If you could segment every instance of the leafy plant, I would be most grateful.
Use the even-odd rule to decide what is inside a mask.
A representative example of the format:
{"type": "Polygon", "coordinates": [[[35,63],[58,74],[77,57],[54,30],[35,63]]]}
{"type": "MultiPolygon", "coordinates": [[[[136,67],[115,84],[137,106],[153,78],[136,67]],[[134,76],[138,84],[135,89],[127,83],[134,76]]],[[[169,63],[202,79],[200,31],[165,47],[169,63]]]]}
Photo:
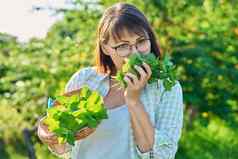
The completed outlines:
{"type": "Polygon", "coordinates": [[[75,134],[83,128],[87,127],[92,128],[96,128],[100,123],[103,119],[107,119],[108,117],[106,110],[103,104],[102,98],[97,91],[91,91],[86,85],[81,89],[79,94],[75,94],[71,96],[56,96],[55,102],[56,101],[61,104],[56,106],[48,108],[47,112],[47,116],[44,122],[48,127],[50,131],[55,133],[58,137],[59,143],[67,142],[72,145],[74,145],[75,139],[75,134]]]}
{"type": "Polygon", "coordinates": [[[149,80],[148,79],[148,83],[152,83],[157,81],[159,79],[163,80],[163,84],[165,88],[166,91],[171,89],[175,84],[176,76],[175,67],[171,61],[169,56],[166,53],[162,60],[158,58],[152,53],[145,54],[135,53],[137,54],[132,54],[128,59],[126,63],[122,66],[122,69],[118,71],[115,78],[119,83],[121,86],[126,87],[127,87],[127,84],[125,80],[124,79],[126,73],[129,72],[137,75],[138,79],[139,77],[139,73],[134,67],[135,65],[142,66],[143,62],[147,63],[150,67],[152,72],[152,74],[149,80]]]}

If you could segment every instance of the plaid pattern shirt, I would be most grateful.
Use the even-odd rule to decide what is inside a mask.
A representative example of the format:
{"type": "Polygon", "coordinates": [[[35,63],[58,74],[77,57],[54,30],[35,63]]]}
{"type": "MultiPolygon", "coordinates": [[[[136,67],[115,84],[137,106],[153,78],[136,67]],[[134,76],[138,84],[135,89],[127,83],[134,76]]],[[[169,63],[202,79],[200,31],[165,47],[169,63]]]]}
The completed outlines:
{"type": "MultiPolygon", "coordinates": [[[[150,151],[146,152],[141,152],[136,144],[134,138],[131,126],[130,133],[130,159],[174,159],[178,148],[178,142],[181,136],[182,129],[183,123],[183,115],[184,109],[182,88],[178,80],[170,91],[163,92],[165,88],[164,88],[161,80],[157,80],[159,81],[151,84],[147,84],[142,91],[140,98],[143,105],[150,118],[151,123],[154,125],[155,130],[154,143],[153,147],[150,151]]],[[[91,89],[99,92],[102,96],[106,96],[109,90],[109,76],[107,75],[98,74],[94,68],[95,67],[85,67],[74,73],[66,85],[65,92],[76,90],[80,88],[84,85],[88,85],[91,89]]],[[[72,153],[72,147],[68,145],[67,147],[68,151],[63,155],[59,155],[51,150],[54,154],[61,158],[69,158],[76,159],[81,157],[74,154],[78,153],[72,153]]],[[[77,144],[74,145],[77,146],[77,144]]]]}

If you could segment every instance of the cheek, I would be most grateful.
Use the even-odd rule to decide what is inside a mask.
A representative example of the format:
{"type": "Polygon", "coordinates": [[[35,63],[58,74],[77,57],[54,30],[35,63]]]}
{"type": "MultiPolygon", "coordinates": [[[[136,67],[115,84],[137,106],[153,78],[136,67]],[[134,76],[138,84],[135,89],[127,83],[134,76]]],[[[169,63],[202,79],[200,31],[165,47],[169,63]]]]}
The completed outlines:
{"type": "Polygon", "coordinates": [[[147,54],[151,52],[151,43],[147,50],[144,50],[146,51],[142,54],[147,54]]]}
{"type": "Polygon", "coordinates": [[[112,54],[111,57],[115,65],[116,63],[117,67],[121,67],[125,62],[124,58],[121,57],[116,55],[117,54],[112,54]]]}
{"type": "Polygon", "coordinates": [[[114,58],[112,59],[119,62],[124,60],[124,58],[120,56],[114,51],[111,53],[111,58],[114,58]]]}
{"type": "Polygon", "coordinates": [[[147,51],[148,53],[151,52],[151,43],[150,43],[147,51]]]}

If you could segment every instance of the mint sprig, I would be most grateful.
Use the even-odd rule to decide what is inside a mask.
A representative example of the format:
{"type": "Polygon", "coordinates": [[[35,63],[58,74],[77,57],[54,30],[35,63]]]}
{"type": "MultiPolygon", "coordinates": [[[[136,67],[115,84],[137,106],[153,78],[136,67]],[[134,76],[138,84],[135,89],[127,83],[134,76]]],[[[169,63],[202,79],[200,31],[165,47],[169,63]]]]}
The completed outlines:
{"type": "Polygon", "coordinates": [[[171,89],[175,84],[175,82],[177,78],[176,74],[175,67],[171,61],[169,56],[166,53],[162,60],[158,58],[160,57],[156,57],[153,53],[144,54],[136,53],[129,56],[129,57],[127,61],[122,67],[122,69],[118,71],[115,77],[116,81],[118,81],[119,85],[120,85],[125,88],[127,87],[127,83],[124,79],[126,72],[130,72],[138,76],[139,79],[139,72],[133,67],[136,65],[140,66],[144,63],[143,62],[147,63],[150,67],[152,72],[152,74],[149,80],[148,81],[149,84],[155,82],[157,82],[158,79],[162,80],[165,91],[171,90],[171,89]]]}

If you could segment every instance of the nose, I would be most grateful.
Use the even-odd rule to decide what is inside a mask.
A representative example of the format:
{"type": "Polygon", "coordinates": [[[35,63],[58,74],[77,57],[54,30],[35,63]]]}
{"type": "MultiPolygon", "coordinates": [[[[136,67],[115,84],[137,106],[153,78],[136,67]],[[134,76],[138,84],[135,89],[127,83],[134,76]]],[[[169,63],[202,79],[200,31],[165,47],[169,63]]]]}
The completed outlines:
{"type": "Polygon", "coordinates": [[[131,49],[131,53],[133,54],[138,52],[134,44],[131,49]]]}

